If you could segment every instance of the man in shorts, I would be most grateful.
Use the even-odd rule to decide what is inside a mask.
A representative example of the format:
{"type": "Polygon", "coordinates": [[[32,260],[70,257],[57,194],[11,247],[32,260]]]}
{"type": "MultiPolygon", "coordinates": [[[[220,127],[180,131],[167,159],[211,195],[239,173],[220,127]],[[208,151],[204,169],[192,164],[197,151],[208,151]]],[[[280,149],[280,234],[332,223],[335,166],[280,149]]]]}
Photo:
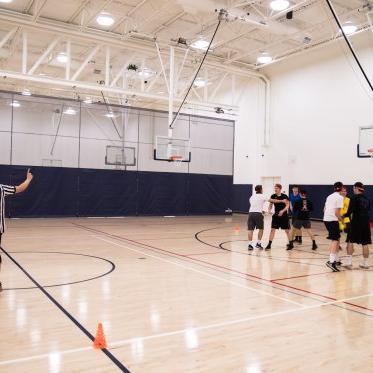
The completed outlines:
{"type": "MultiPolygon", "coordinates": [[[[313,210],[313,203],[307,198],[307,194],[306,190],[300,190],[300,196],[301,198],[294,203],[293,210],[293,226],[291,236],[293,241],[297,230],[304,228],[306,232],[312,241],[312,250],[316,250],[317,246],[315,240],[315,238],[311,230],[310,214],[313,210]]],[[[288,250],[292,250],[289,248],[288,246],[288,250]]]]}
{"type": "Polygon", "coordinates": [[[347,212],[344,216],[351,217],[351,220],[349,228],[347,232],[347,258],[343,261],[343,266],[348,267],[352,267],[352,257],[354,250],[354,244],[362,245],[363,251],[363,261],[359,266],[364,269],[368,269],[369,246],[372,242],[371,238],[371,234],[369,214],[371,206],[369,199],[365,195],[365,186],[360,182],[356,182],[353,187],[354,195],[351,197],[349,206],[347,212]]]}
{"type": "Polygon", "coordinates": [[[250,251],[254,250],[253,234],[253,230],[258,229],[259,230],[258,235],[258,240],[255,247],[259,249],[264,249],[261,245],[261,240],[263,235],[264,223],[264,205],[267,200],[263,195],[263,190],[261,185],[257,185],[255,188],[256,193],[251,196],[250,201],[250,208],[248,218],[248,242],[249,240],[248,249],[250,251]]]}
{"type": "MultiPolygon", "coordinates": [[[[296,202],[301,200],[301,197],[299,191],[299,186],[297,185],[293,185],[292,187],[292,191],[289,196],[291,213],[292,217],[292,223],[294,229],[294,207],[296,202]]],[[[301,229],[295,229],[295,237],[294,241],[300,244],[302,243],[302,234],[301,229]]]]}
{"type": "MultiPolygon", "coordinates": [[[[0,245],[1,243],[1,238],[5,231],[5,197],[11,195],[21,193],[27,189],[33,177],[32,172],[28,169],[25,181],[17,186],[12,186],[4,185],[0,184],[0,245]]],[[[2,260],[0,254],[0,271],[1,267],[2,260]]],[[[2,291],[2,285],[0,281],[0,291],[2,291]]]]}
{"type": "Polygon", "coordinates": [[[266,250],[270,250],[275,234],[276,230],[280,229],[285,230],[287,236],[289,241],[288,247],[293,248],[293,243],[291,242],[290,231],[290,226],[289,222],[288,211],[290,207],[290,203],[289,198],[286,194],[282,193],[282,184],[275,184],[274,189],[275,193],[271,197],[269,201],[270,203],[268,210],[268,213],[271,213],[272,207],[274,206],[275,211],[272,217],[271,230],[269,238],[269,242],[265,249],[266,250]]]}
{"type": "Polygon", "coordinates": [[[334,272],[340,272],[336,265],[339,261],[340,232],[339,227],[339,223],[342,219],[341,214],[341,210],[343,207],[343,197],[341,193],[343,186],[342,182],[336,182],[334,185],[334,193],[333,193],[327,197],[324,209],[324,216],[323,220],[326,227],[328,231],[328,238],[331,242],[329,247],[330,255],[329,261],[325,264],[334,272]]]}

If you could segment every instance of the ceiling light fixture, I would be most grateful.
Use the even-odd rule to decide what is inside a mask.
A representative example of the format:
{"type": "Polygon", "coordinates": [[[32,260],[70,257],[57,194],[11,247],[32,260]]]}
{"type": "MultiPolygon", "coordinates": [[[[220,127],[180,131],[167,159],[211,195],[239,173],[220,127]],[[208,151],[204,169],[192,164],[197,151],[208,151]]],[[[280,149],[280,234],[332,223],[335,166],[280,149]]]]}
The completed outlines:
{"type": "Polygon", "coordinates": [[[271,0],[270,7],[275,11],[282,11],[286,9],[290,6],[290,2],[287,0],[273,0],[272,2],[271,0]]]}
{"type": "Polygon", "coordinates": [[[63,113],[67,115],[76,115],[77,111],[74,109],[70,107],[71,108],[67,108],[63,113]]]}
{"type": "Polygon", "coordinates": [[[191,46],[193,48],[206,51],[209,46],[210,42],[204,37],[203,36],[199,36],[199,38],[192,43],[191,46]]]}
{"type": "Polygon", "coordinates": [[[30,90],[26,88],[27,89],[25,89],[20,93],[24,96],[31,96],[32,94],[30,90]]]}
{"type": "Polygon", "coordinates": [[[269,54],[270,53],[264,52],[260,54],[257,59],[257,63],[262,64],[266,64],[272,62],[273,59],[272,58],[269,54]]]}
{"type": "Polygon", "coordinates": [[[92,104],[92,102],[93,102],[91,97],[86,97],[86,98],[83,102],[87,104],[92,104]]]}
{"type": "Polygon", "coordinates": [[[107,27],[112,26],[114,23],[114,19],[110,13],[105,12],[101,12],[97,17],[96,20],[99,25],[107,27]]]}
{"type": "Polygon", "coordinates": [[[116,116],[113,112],[109,112],[104,115],[108,118],[115,118],[116,116]]]}
{"type": "Polygon", "coordinates": [[[357,26],[352,23],[353,22],[349,21],[345,23],[344,23],[342,27],[343,30],[346,35],[350,35],[356,32],[357,30],[357,26]]]}
{"type": "Polygon", "coordinates": [[[0,3],[10,3],[14,0],[0,0],[0,3]]]}
{"type": "Polygon", "coordinates": [[[62,52],[60,52],[57,56],[57,58],[56,58],[58,62],[64,64],[68,62],[68,55],[66,53],[62,52]]]}
{"type": "Polygon", "coordinates": [[[21,106],[21,105],[17,100],[13,100],[10,104],[10,106],[17,108],[21,106]]]}
{"type": "Polygon", "coordinates": [[[143,68],[138,71],[138,75],[142,78],[148,79],[149,78],[156,74],[155,73],[154,71],[148,68],[145,67],[143,68]]]}
{"type": "Polygon", "coordinates": [[[197,87],[199,88],[201,87],[205,87],[207,85],[207,81],[202,78],[197,78],[194,82],[193,84],[197,87]]]}

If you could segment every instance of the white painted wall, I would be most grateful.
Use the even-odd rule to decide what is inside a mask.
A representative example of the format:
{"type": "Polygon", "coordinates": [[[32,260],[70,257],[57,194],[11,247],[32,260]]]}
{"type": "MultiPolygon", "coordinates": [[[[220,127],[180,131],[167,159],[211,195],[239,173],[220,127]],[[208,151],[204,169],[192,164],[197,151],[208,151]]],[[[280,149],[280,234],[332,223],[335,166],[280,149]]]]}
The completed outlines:
{"type": "MultiPolygon", "coordinates": [[[[269,66],[263,72],[271,79],[271,146],[266,149],[252,139],[252,134],[261,127],[262,117],[260,111],[263,104],[261,100],[262,93],[256,90],[257,82],[253,82],[242,101],[241,114],[237,124],[236,137],[235,170],[234,179],[236,183],[256,183],[259,176],[281,176],[284,187],[289,183],[312,184],[329,184],[339,180],[345,183],[352,183],[358,180],[372,185],[373,164],[370,160],[357,158],[356,153],[359,126],[373,125],[373,94],[369,89],[343,41],[340,41],[269,66]],[[244,159],[248,152],[250,158],[244,159]],[[257,156],[262,152],[264,157],[257,156]]],[[[373,53],[371,32],[352,37],[353,42],[372,82],[373,80],[373,53]]]]}

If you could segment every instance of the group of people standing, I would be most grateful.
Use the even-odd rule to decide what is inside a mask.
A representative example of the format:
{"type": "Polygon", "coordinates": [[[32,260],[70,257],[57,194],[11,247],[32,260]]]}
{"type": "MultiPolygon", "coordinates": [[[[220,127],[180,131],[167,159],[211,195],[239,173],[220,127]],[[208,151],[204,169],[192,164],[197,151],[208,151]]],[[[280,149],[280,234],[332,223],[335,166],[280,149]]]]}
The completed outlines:
{"type": "MultiPolygon", "coordinates": [[[[328,232],[328,238],[331,242],[329,248],[330,254],[329,261],[325,264],[336,273],[341,265],[351,269],[354,249],[354,244],[359,244],[363,246],[363,261],[360,265],[361,268],[368,268],[369,246],[371,242],[371,235],[369,218],[370,202],[364,193],[365,189],[361,182],[355,183],[353,189],[354,194],[351,198],[347,197],[347,189],[341,182],[334,183],[334,192],[326,198],[323,221],[328,232]],[[345,232],[347,236],[347,255],[343,264],[339,259],[341,232],[345,232]]],[[[265,246],[265,250],[270,250],[277,229],[285,230],[288,240],[286,250],[292,250],[295,243],[302,244],[302,229],[306,232],[312,242],[311,249],[315,251],[318,247],[316,243],[314,234],[311,230],[311,213],[313,209],[313,203],[307,196],[307,191],[293,185],[290,198],[282,192],[282,187],[279,183],[274,185],[274,192],[268,200],[263,194],[263,189],[261,185],[255,186],[255,192],[250,199],[250,206],[248,218],[248,250],[251,251],[255,248],[262,249],[262,241],[264,226],[264,215],[267,213],[272,215],[271,227],[268,244],[265,246]],[[253,242],[253,234],[255,229],[259,229],[257,242],[253,242]],[[268,208],[266,212],[265,207],[268,202],[268,208]]]]}

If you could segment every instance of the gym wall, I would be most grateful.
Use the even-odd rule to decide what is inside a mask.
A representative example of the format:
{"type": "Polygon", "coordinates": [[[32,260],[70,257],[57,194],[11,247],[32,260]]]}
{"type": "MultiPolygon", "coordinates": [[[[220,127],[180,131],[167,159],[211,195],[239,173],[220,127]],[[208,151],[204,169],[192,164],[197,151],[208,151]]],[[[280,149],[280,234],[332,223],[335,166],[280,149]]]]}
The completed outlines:
{"type": "Polygon", "coordinates": [[[109,108],[102,104],[85,104],[73,101],[36,97],[25,97],[1,92],[0,97],[1,132],[0,143],[1,183],[14,184],[21,182],[27,166],[33,166],[35,177],[31,189],[19,198],[9,200],[8,212],[10,216],[98,216],[210,214],[222,213],[230,207],[232,191],[234,122],[225,120],[189,115],[180,116],[175,126],[174,137],[191,138],[191,163],[182,163],[179,167],[174,163],[153,160],[154,139],[156,135],[167,136],[168,114],[163,112],[121,107],[110,105],[110,109],[117,115],[114,119],[106,117],[109,108]],[[110,166],[105,164],[106,146],[120,146],[124,145],[135,148],[136,165],[126,167],[110,166]],[[19,102],[20,107],[10,106],[11,100],[19,102]],[[75,113],[70,115],[65,112],[75,113]]]}

